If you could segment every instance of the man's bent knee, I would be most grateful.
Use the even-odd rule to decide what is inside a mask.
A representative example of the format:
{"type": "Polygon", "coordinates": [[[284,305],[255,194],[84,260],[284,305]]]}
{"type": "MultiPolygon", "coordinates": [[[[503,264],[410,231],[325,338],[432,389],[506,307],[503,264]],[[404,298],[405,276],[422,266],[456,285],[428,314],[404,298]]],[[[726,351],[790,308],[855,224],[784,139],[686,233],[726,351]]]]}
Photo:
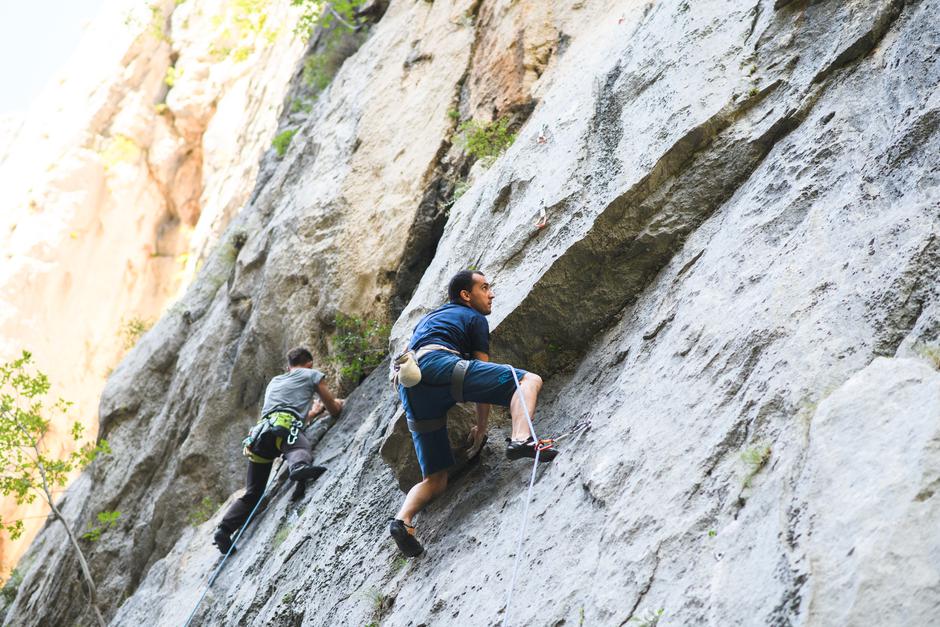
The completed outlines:
{"type": "Polygon", "coordinates": [[[541,389],[543,382],[542,378],[538,375],[530,372],[527,372],[524,376],[522,382],[532,386],[533,386],[537,392],[541,389]]]}

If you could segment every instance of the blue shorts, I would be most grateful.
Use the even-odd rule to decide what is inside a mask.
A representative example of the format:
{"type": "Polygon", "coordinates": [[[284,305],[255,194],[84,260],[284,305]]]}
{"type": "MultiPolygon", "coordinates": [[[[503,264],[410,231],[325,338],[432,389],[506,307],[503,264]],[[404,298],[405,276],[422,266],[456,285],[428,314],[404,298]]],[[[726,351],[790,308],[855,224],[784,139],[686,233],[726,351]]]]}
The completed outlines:
{"type": "MultiPolygon", "coordinates": [[[[434,351],[422,357],[419,364],[422,374],[422,382],[410,388],[398,387],[399,395],[407,417],[416,421],[438,419],[446,416],[447,411],[457,403],[451,393],[451,375],[459,356],[443,351],[434,351]]],[[[464,401],[508,406],[516,388],[510,366],[475,360],[471,360],[464,379],[463,391],[464,401]]],[[[438,430],[423,434],[411,433],[422,474],[426,477],[454,465],[455,461],[450,445],[446,426],[438,430]]],[[[521,380],[527,371],[515,369],[517,377],[521,380]]]]}

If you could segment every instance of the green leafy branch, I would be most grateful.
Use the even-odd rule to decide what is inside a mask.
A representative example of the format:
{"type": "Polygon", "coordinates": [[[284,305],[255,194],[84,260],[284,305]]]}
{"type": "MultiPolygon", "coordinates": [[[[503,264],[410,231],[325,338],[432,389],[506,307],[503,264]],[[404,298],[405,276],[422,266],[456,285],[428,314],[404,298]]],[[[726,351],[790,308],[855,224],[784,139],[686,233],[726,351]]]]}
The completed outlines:
{"type": "MultiPolygon", "coordinates": [[[[105,624],[97,605],[97,593],[87,562],[76,537],[57,506],[53,496],[54,489],[63,487],[67,484],[70,474],[86,466],[100,455],[110,453],[106,439],[96,443],[87,443],[62,458],[46,449],[44,440],[50,429],[51,421],[46,416],[52,414],[64,415],[72,405],[61,398],[51,402],[46,399],[52,388],[48,377],[33,366],[31,353],[24,351],[19,358],[0,365],[0,494],[14,497],[18,504],[33,502],[37,495],[43,498],[52,511],[52,516],[63,525],[78,559],[90,594],[90,602],[99,625],[105,624]]],[[[22,521],[5,522],[0,519],[0,530],[6,530],[14,539],[23,532],[22,521]]],[[[84,427],[76,422],[70,432],[77,445],[84,435],[84,427]]]]}
{"type": "Polygon", "coordinates": [[[327,30],[335,28],[344,28],[350,30],[356,30],[362,25],[358,15],[358,10],[364,5],[367,0],[334,0],[330,2],[323,0],[291,0],[291,5],[303,8],[295,28],[295,34],[306,39],[315,28],[321,28],[327,30]]]}

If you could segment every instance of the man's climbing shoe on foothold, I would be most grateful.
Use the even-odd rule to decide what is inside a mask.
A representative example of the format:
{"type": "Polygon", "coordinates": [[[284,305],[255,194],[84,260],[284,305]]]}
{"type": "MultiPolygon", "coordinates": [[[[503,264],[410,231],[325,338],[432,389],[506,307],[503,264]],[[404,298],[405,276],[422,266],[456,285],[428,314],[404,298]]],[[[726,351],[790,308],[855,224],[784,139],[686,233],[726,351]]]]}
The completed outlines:
{"type": "Polygon", "coordinates": [[[288,475],[291,480],[300,481],[315,479],[319,477],[322,473],[326,471],[326,467],[304,463],[300,463],[291,467],[288,475]]]}
{"type": "Polygon", "coordinates": [[[424,550],[419,542],[414,535],[415,527],[405,524],[401,519],[389,518],[389,533],[395,541],[400,551],[407,557],[415,557],[421,554],[424,550]]]}
{"type": "MultiPolygon", "coordinates": [[[[536,447],[532,438],[530,437],[526,440],[507,440],[506,457],[510,460],[515,460],[525,458],[535,458],[536,454],[536,447]]],[[[551,441],[545,440],[539,440],[539,462],[549,462],[555,459],[558,454],[558,450],[553,447],[551,441]]]]}
{"type": "Polygon", "coordinates": [[[227,553],[232,546],[232,541],[229,532],[220,527],[216,529],[213,539],[213,543],[223,555],[227,553]]]}

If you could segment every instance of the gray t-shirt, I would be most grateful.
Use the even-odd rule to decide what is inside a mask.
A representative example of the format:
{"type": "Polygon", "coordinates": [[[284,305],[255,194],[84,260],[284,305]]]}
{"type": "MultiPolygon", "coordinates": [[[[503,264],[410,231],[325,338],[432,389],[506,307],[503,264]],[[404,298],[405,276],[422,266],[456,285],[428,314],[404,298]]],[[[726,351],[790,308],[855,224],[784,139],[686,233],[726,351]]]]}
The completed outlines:
{"type": "Polygon", "coordinates": [[[271,380],[266,389],[262,417],[276,409],[291,410],[301,417],[305,418],[316,392],[316,387],[324,377],[323,373],[315,369],[301,368],[296,368],[287,373],[276,376],[271,380]]]}

